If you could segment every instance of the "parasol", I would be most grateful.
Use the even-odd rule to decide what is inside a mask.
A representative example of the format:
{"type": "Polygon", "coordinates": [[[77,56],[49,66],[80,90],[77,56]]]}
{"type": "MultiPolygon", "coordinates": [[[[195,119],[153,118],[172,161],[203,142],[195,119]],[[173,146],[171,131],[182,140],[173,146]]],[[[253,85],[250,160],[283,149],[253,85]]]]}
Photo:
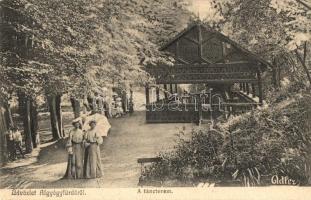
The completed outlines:
{"type": "Polygon", "coordinates": [[[108,121],[106,116],[101,114],[95,113],[97,114],[90,115],[85,118],[85,120],[84,124],[82,128],[83,130],[87,130],[90,129],[89,122],[93,120],[97,121],[96,122],[96,126],[95,128],[96,132],[102,136],[105,136],[105,138],[108,134],[108,132],[111,127],[110,123],[108,121]]]}

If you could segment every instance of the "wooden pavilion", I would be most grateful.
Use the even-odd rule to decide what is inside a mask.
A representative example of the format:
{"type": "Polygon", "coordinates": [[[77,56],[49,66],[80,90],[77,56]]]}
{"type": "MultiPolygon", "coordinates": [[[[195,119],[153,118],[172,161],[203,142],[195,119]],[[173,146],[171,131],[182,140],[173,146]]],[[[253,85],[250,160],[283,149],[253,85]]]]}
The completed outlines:
{"type": "Polygon", "coordinates": [[[146,120],[148,123],[185,122],[195,122],[200,123],[204,120],[204,116],[212,116],[211,112],[216,110],[223,113],[227,116],[233,113],[236,113],[251,109],[263,103],[262,72],[266,69],[269,64],[265,61],[242,47],[221,33],[200,22],[197,22],[189,26],[161,48],[160,50],[169,53],[175,60],[174,65],[157,64],[157,66],[151,65],[146,67],[147,72],[155,79],[155,84],[150,84],[146,85],[146,120]],[[196,94],[182,93],[179,84],[206,84],[206,90],[196,94]],[[154,97],[150,95],[150,90],[155,90],[154,97]],[[203,109],[207,107],[211,109],[203,109]]]}

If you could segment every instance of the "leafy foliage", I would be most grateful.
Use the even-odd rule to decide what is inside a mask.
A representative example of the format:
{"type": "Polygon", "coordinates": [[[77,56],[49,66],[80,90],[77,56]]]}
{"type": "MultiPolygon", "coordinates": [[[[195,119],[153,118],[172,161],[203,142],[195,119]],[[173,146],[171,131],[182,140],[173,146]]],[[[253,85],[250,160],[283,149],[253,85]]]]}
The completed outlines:
{"type": "Polygon", "coordinates": [[[193,130],[192,135],[190,139],[186,139],[182,137],[183,133],[179,136],[178,144],[175,146],[175,150],[169,153],[164,153],[160,155],[162,162],[156,163],[147,168],[145,172],[142,176],[142,180],[164,181],[169,180],[178,180],[185,183],[200,179],[215,179],[220,175],[221,167],[221,149],[224,143],[223,136],[217,131],[197,130],[193,130]]]}
{"type": "Polygon", "coordinates": [[[189,140],[180,140],[176,148],[173,152],[162,155],[163,161],[152,165],[146,171],[143,177],[146,181],[161,180],[163,185],[167,179],[175,179],[189,184],[187,185],[195,184],[199,182],[215,182],[220,185],[232,184],[237,181],[242,185],[247,186],[270,185],[272,176],[276,175],[281,176],[287,176],[301,185],[311,184],[311,161],[310,157],[311,149],[311,137],[309,121],[311,110],[310,104],[311,96],[307,94],[299,93],[289,93],[289,91],[302,87],[294,82],[285,89],[279,91],[275,96],[271,105],[265,108],[236,117],[223,124],[218,124],[216,130],[195,130],[189,140]],[[210,151],[210,147],[216,151],[210,151]]]}
{"type": "Polygon", "coordinates": [[[58,93],[68,92],[78,96],[100,88],[109,84],[120,84],[124,87],[132,83],[143,82],[148,78],[142,68],[145,64],[166,60],[166,58],[158,52],[158,44],[168,35],[162,35],[171,32],[178,31],[192,15],[182,5],[182,0],[173,3],[167,0],[158,0],[151,3],[143,0],[122,1],[102,0],[93,0],[89,1],[79,0],[75,1],[55,0],[51,1],[43,0],[4,0],[1,2],[3,27],[2,44],[6,44],[6,48],[1,49],[1,54],[7,60],[0,65],[7,70],[6,76],[15,75],[9,79],[13,85],[31,93],[35,92],[58,93]],[[14,82],[17,74],[22,82],[14,82]],[[172,21],[178,18],[182,20],[172,21]]]}
{"type": "MultiPolygon", "coordinates": [[[[309,9],[299,2],[302,1],[292,0],[281,1],[271,0],[258,1],[242,0],[229,0],[215,1],[211,0],[209,2],[214,10],[213,12],[222,17],[212,17],[219,19],[215,24],[223,24],[220,28],[236,39],[242,44],[246,44],[253,51],[262,55],[269,54],[268,57],[274,54],[278,55],[278,51],[284,50],[284,45],[289,50],[295,49],[297,44],[299,47],[302,41],[310,41],[310,24],[311,14],[309,9]]],[[[206,21],[213,21],[215,20],[207,18],[206,21]]]]}

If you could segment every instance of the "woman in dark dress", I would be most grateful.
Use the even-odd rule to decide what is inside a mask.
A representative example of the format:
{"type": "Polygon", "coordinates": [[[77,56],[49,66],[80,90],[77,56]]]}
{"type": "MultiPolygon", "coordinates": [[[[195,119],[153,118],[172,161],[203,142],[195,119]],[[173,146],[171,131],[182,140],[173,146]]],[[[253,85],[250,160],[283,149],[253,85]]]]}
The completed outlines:
{"type": "Polygon", "coordinates": [[[73,179],[83,178],[83,156],[84,150],[83,146],[84,136],[83,131],[79,128],[81,127],[80,122],[77,120],[72,123],[74,127],[69,133],[69,135],[66,147],[67,147],[68,155],[68,160],[67,169],[64,178],[73,179]]]}
{"type": "Polygon", "coordinates": [[[13,161],[16,160],[16,152],[14,138],[14,130],[13,132],[14,127],[10,127],[9,131],[8,129],[7,138],[7,146],[9,154],[9,159],[13,161]]]}

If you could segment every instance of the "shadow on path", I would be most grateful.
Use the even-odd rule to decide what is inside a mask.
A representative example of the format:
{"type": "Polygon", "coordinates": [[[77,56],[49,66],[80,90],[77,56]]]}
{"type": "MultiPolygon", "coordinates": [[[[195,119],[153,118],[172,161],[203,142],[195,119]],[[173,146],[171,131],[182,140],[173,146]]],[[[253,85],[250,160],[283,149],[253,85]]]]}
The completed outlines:
{"type": "Polygon", "coordinates": [[[101,147],[101,156],[104,175],[102,178],[89,180],[90,179],[71,180],[61,179],[65,173],[67,162],[67,153],[65,149],[65,140],[41,145],[40,149],[35,150],[33,155],[21,161],[24,165],[18,166],[13,163],[10,167],[2,168],[0,176],[1,180],[0,188],[62,188],[67,187],[71,188],[98,187],[136,187],[140,173],[140,167],[137,162],[137,158],[146,157],[155,157],[160,151],[164,151],[172,149],[175,143],[176,135],[180,129],[184,128],[189,131],[196,125],[190,124],[145,124],[145,112],[140,112],[136,112],[132,115],[116,119],[109,119],[112,126],[111,131],[101,147]]]}

